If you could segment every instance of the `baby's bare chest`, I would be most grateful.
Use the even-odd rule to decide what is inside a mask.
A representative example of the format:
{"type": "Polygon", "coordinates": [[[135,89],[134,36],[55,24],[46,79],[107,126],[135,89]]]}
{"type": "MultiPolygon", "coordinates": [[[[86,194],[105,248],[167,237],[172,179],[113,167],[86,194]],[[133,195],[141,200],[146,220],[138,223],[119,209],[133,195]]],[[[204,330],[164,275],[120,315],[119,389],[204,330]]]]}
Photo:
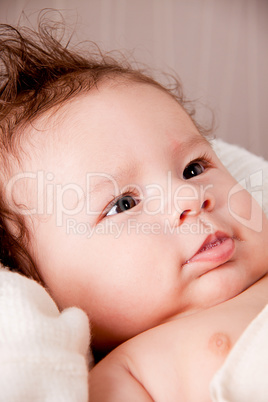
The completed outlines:
{"type": "Polygon", "coordinates": [[[133,358],[133,374],[144,386],[155,401],[168,401],[197,402],[210,401],[209,392],[209,385],[214,375],[224,362],[240,336],[255,317],[265,305],[265,298],[261,298],[253,303],[251,295],[248,299],[244,294],[241,303],[239,298],[222,305],[182,319],[172,321],[141,334],[134,340],[131,354],[133,358]]]}

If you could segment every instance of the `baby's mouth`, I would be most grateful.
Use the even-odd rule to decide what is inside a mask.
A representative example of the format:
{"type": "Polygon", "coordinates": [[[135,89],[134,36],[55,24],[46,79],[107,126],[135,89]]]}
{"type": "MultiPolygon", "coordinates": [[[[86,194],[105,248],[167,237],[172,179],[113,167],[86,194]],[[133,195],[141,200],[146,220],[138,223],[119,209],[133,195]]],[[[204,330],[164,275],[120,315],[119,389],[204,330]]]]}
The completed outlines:
{"type": "Polygon", "coordinates": [[[234,245],[234,239],[222,232],[218,231],[216,233],[209,235],[201,246],[194,255],[182,265],[193,263],[198,261],[203,262],[213,262],[219,265],[225,262],[230,259],[234,251],[235,246],[234,245]]]}
{"type": "Polygon", "coordinates": [[[210,249],[214,247],[216,247],[225,241],[229,237],[222,237],[220,238],[216,238],[216,240],[208,241],[209,242],[205,241],[205,243],[197,252],[196,254],[201,253],[210,249]]]}

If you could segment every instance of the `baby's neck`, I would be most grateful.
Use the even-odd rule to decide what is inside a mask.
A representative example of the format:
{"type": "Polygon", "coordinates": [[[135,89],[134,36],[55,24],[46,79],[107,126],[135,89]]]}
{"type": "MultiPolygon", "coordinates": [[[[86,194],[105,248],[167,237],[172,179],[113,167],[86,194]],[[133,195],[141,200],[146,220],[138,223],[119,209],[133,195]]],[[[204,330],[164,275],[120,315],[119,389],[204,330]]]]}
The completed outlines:
{"type": "MultiPolygon", "coordinates": [[[[228,309],[233,309],[235,305],[238,307],[242,305],[242,309],[246,304],[248,309],[249,308],[260,310],[268,303],[268,274],[267,274],[259,280],[253,284],[248,288],[238,295],[226,301],[213,306],[205,308],[205,307],[194,309],[196,310],[190,310],[176,314],[177,315],[172,316],[160,324],[161,325],[171,321],[178,320],[184,317],[207,310],[216,310],[220,312],[221,309],[228,311],[228,309]]],[[[94,344],[92,347],[95,363],[97,363],[104,358],[107,354],[113,350],[113,348],[108,349],[104,349],[94,348],[94,344]]]]}
{"type": "Polygon", "coordinates": [[[248,303],[248,300],[252,298],[252,303],[263,303],[264,305],[268,303],[268,273],[250,286],[242,292],[232,298],[213,306],[205,307],[197,307],[197,308],[178,313],[172,316],[165,320],[162,324],[164,324],[171,321],[180,319],[184,317],[198,313],[202,311],[206,310],[220,306],[228,307],[229,304],[239,303],[248,303]]]}

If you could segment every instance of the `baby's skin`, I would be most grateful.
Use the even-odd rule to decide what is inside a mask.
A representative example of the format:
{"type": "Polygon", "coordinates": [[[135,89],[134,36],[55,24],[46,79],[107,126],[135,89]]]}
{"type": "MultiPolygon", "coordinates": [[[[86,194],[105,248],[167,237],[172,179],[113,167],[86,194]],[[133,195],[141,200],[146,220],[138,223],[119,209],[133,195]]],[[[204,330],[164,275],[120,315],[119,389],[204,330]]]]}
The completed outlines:
{"type": "Polygon", "coordinates": [[[126,342],[117,348],[96,365],[90,373],[90,401],[112,401],[121,402],[142,401],[172,402],[176,401],[185,402],[210,402],[209,385],[214,375],[223,363],[240,336],[249,324],[268,302],[268,274],[266,276],[236,297],[218,305],[194,314],[182,317],[173,317],[167,322],[143,333],[126,342]]]}
{"type": "Polygon", "coordinates": [[[267,245],[268,225],[260,207],[247,191],[238,184],[218,159],[207,139],[201,135],[186,111],[167,93],[147,84],[137,84],[120,80],[107,82],[88,94],[84,94],[72,100],[60,109],[39,119],[29,130],[25,149],[32,159],[24,161],[24,172],[36,172],[36,177],[42,173],[45,199],[37,196],[40,184],[38,180],[28,179],[26,195],[20,185],[22,180],[15,181],[13,198],[17,205],[28,205],[28,210],[37,212],[24,217],[30,229],[30,249],[44,283],[60,309],[76,306],[86,311],[91,324],[92,346],[95,354],[104,355],[122,343],[145,331],[164,323],[172,317],[189,315],[231,299],[255,283],[267,273],[268,249],[267,245]],[[90,232],[79,232],[86,227],[90,232]],[[56,198],[56,207],[51,208],[56,198]]]}

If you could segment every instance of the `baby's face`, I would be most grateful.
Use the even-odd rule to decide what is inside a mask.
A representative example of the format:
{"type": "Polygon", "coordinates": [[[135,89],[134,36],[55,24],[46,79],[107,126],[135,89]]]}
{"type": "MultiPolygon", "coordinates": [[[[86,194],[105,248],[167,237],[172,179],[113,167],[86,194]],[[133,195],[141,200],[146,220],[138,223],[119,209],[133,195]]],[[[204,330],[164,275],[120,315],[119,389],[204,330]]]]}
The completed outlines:
{"type": "MultiPolygon", "coordinates": [[[[32,130],[33,140],[41,149],[38,157],[32,157],[31,170],[38,173],[39,209],[33,219],[32,249],[42,276],[53,297],[60,307],[79,306],[87,312],[91,322],[96,346],[115,345],[180,313],[185,314],[222,302],[238,294],[266,273],[268,257],[268,226],[260,208],[247,192],[240,187],[219,161],[208,142],[200,135],[188,115],[172,97],[158,89],[145,84],[110,85],[75,99],[58,112],[58,117],[47,131],[32,130]]],[[[31,176],[31,183],[37,182],[31,176]]]]}

